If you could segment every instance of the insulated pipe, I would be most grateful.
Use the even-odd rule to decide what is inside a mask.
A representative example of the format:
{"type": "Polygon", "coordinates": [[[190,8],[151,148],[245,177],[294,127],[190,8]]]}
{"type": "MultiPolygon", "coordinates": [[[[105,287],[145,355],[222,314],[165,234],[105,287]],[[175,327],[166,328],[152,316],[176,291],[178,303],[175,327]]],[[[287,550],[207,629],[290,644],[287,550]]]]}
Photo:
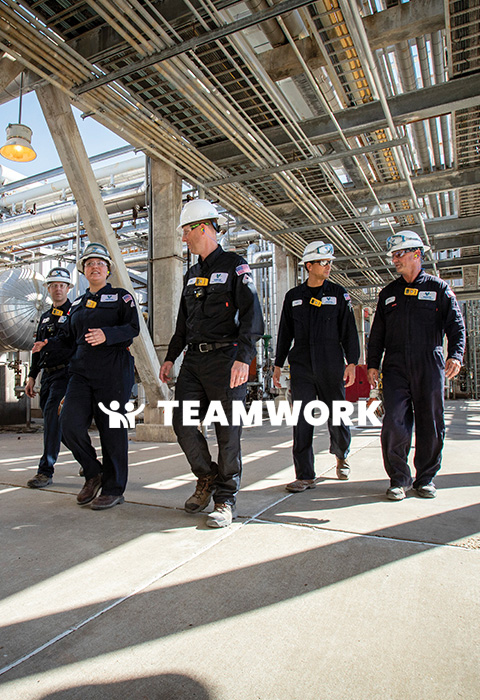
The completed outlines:
{"type": "MultiPolygon", "coordinates": [[[[444,65],[444,46],[442,32],[438,31],[431,34],[431,39],[433,62],[435,74],[435,83],[446,82],[446,77],[444,65]]],[[[440,120],[441,137],[444,156],[444,164],[447,169],[453,167],[453,157],[451,133],[451,115],[441,115],[440,120]]]]}
{"type": "MultiPolygon", "coordinates": [[[[8,240],[13,236],[24,234],[32,234],[51,229],[56,226],[60,226],[68,224],[73,224],[76,220],[78,209],[77,205],[73,204],[47,213],[30,216],[25,220],[25,218],[17,219],[12,222],[4,223],[0,225],[0,241],[8,240]]],[[[118,195],[110,195],[104,198],[104,203],[109,214],[126,211],[135,207],[145,205],[145,195],[143,192],[118,199],[118,195]]]]}
{"type": "MultiPolygon", "coordinates": [[[[272,46],[275,47],[283,45],[287,43],[286,38],[274,18],[261,23],[261,28],[272,46]]],[[[253,14],[257,13],[262,10],[269,8],[269,4],[264,0],[245,0],[245,3],[252,13],[253,14]]]]}
{"type": "MultiPolygon", "coordinates": [[[[18,190],[13,194],[0,197],[0,207],[7,208],[19,203],[35,201],[46,195],[58,196],[61,192],[69,187],[68,179],[65,177],[59,180],[33,188],[21,189],[22,185],[20,180],[15,189],[18,190]]],[[[108,178],[132,171],[139,170],[144,170],[144,154],[128,160],[105,166],[94,171],[94,176],[97,181],[103,179],[108,178]]]]}
{"type": "MultiPolygon", "coordinates": [[[[389,127],[393,136],[397,133],[391,112],[380,80],[379,80],[377,71],[371,48],[369,44],[364,25],[354,0],[344,0],[341,4],[345,14],[348,18],[357,36],[359,43],[362,47],[367,60],[368,71],[371,76],[381,103],[389,127]]],[[[414,206],[418,209],[418,200],[404,154],[401,148],[396,148],[401,165],[404,177],[407,183],[414,206]]],[[[430,244],[424,220],[420,217],[420,224],[425,242],[430,244]]],[[[435,262],[433,260],[433,267],[436,275],[438,273],[435,262]]]]}
{"type": "MultiPolygon", "coordinates": [[[[428,59],[426,44],[424,36],[417,38],[417,47],[421,71],[423,86],[427,87],[432,85],[432,80],[431,71],[428,59]]],[[[434,160],[434,168],[439,169],[442,167],[441,163],[442,159],[440,154],[440,150],[437,127],[437,122],[435,118],[432,118],[427,121],[430,132],[431,141],[433,150],[434,160]]]]}
{"type": "MultiPolygon", "coordinates": [[[[403,41],[399,43],[395,49],[395,55],[403,87],[405,92],[411,92],[417,88],[414,74],[411,54],[408,42],[403,41]]],[[[417,154],[420,168],[425,171],[430,171],[432,167],[425,131],[425,127],[423,122],[415,122],[410,125],[417,154]]]]}

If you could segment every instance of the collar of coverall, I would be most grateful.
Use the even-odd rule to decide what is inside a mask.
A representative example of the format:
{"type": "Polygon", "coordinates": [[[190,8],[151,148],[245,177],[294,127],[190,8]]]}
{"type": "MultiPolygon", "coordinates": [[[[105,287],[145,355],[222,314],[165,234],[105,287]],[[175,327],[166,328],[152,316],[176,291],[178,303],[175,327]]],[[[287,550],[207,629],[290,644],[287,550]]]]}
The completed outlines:
{"type": "Polygon", "coordinates": [[[199,262],[203,265],[201,266],[206,266],[208,267],[212,265],[216,259],[223,251],[222,247],[218,244],[217,243],[217,247],[204,259],[199,256],[199,262]]]}
{"type": "Polygon", "coordinates": [[[422,268],[416,277],[413,281],[414,282],[407,282],[403,276],[402,274],[399,279],[402,281],[405,286],[408,286],[422,281],[423,277],[425,277],[426,273],[424,269],[422,268]]]}
{"type": "Polygon", "coordinates": [[[107,282],[105,286],[95,292],[92,292],[88,287],[87,292],[87,294],[91,296],[96,296],[101,293],[107,293],[112,289],[111,284],[107,282]]]}
{"type": "Polygon", "coordinates": [[[69,299],[67,297],[67,299],[61,306],[55,307],[54,307],[53,303],[50,310],[54,308],[61,309],[59,310],[65,311],[67,310],[70,303],[69,299]]]}

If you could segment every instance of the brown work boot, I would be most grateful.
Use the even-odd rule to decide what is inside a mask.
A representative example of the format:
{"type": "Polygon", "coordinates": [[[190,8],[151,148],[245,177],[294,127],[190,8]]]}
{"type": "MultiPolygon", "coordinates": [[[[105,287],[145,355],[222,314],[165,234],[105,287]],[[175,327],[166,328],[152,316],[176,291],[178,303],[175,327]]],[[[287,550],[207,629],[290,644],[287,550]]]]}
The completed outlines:
{"type": "Polygon", "coordinates": [[[197,479],[197,485],[194,494],[188,498],[184,505],[186,512],[191,513],[196,513],[204,510],[209,505],[213,491],[213,483],[216,477],[216,474],[212,474],[197,479]]]}
{"type": "Polygon", "coordinates": [[[337,458],[336,473],[338,480],[348,480],[350,473],[350,467],[348,463],[346,458],[337,458]]]}
{"type": "Polygon", "coordinates": [[[85,481],[85,483],[83,487],[77,496],[77,503],[80,505],[84,505],[89,503],[94,500],[97,494],[101,487],[102,483],[102,476],[103,475],[99,474],[94,477],[85,481]]]}
{"type": "Polygon", "coordinates": [[[43,488],[53,483],[52,477],[42,473],[37,473],[33,478],[27,481],[27,487],[34,489],[38,489],[43,488]]]}
{"type": "Polygon", "coordinates": [[[110,508],[118,504],[122,504],[124,501],[123,495],[101,495],[96,497],[92,503],[91,508],[93,510],[102,510],[110,508]]]}
{"type": "Polygon", "coordinates": [[[316,484],[315,479],[309,480],[302,480],[298,479],[292,482],[291,482],[284,487],[288,492],[296,493],[304,491],[308,489],[312,489],[316,488],[316,484]]]}

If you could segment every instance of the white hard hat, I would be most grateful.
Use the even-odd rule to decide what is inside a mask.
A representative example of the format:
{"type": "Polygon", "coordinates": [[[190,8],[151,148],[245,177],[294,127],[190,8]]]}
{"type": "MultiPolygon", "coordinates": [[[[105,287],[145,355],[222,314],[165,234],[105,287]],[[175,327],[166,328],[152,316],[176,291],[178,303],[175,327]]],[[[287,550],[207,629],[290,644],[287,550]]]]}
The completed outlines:
{"type": "Polygon", "coordinates": [[[67,284],[71,288],[74,286],[71,280],[71,276],[69,270],[65,268],[61,267],[53,267],[49,272],[46,277],[43,285],[48,287],[49,283],[58,282],[62,282],[67,284]]]}
{"type": "Polygon", "coordinates": [[[407,249],[420,249],[424,252],[431,250],[429,246],[425,245],[421,238],[416,232],[409,230],[404,230],[390,236],[386,241],[386,247],[387,255],[391,256],[394,252],[407,249]]]}
{"type": "Polygon", "coordinates": [[[115,266],[106,247],[100,243],[89,243],[86,247],[82,255],[79,259],[77,264],[77,268],[80,272],[84,273],[84,265],[86,260],[90,258],[96,258],[104,260],[109,264],[109,268],[111,272],[114,270],[115,266]]]}
{"type": "Polygon", "coordinates": [[[322,241],[315,241],[308,244],[305,248],[302,259],[299,263],[304,265],[308,262],[312,262],[320,260],[334,260],[334,248],[332,244],[328,243],[326,244],[322,241]]]}
{"type": "Polygon", "coordinates": [[[176,230],[181,234],[183,226],[196,222],[212,220],[216,220],[219,227],[227,223],[227,219],[223,215],[219,214],[215,206],[207,200],[201,199],[196,199],[186,203],[182,210],[180,217],[180,223],[176,230]]]}

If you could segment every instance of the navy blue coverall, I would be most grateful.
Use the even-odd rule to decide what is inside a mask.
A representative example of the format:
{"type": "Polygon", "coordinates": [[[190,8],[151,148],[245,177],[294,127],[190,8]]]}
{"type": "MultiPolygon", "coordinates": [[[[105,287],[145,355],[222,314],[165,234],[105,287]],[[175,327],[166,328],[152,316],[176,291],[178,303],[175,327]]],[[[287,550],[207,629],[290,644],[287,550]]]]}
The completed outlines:
{"type": "Polygon", "coordinates": [[[175,332],[170,342],[165,361],[173,362],[188,345],[176,385],[175,397],[181,405],[173,412],[173,426],[180,445],[185,454],[193,472],[198,478],[216,474],[213,484],[215,502],[234,506],[241,479],[241,426],[231,425],[232,401],[245,401],[247,384],[230,389],[230,372],[235,360],[250,364],[256,353],[255,343],[264,332],[263,316],[247,262],[236,253],[226,252],[219,246],[186,272],[175,332]],[[203,420],[211,401],[220,401],[229,423],[227,427],[215,422],[218,447],[218,464],[212,461],[206,440],[197,427],[184,425],[182,418],[182,401],[200,401],[199,421],[203,420]]]}
{"type": "MultiPolygon", "coordinates": [[[[68,348],[59,348],[53,351],[51,345],[47,344],[40,352],[32,355],[32,361],[28,377],[36,378],[43,369],[40,390],[40,407],[42,411],[44,420],[44,431],[43,435],[44,449],[38,468],[38,473],[52,478],[54,471],[54,466],[58,457],[61,441],[61,433],[58,412],[59,405],[65,394],[68,382],[68,364],[73,351],[68,348]]],[[[55,337],[67,321],[67,314],[72,304],[68,299],[63,305],[57,308],[52,305],[50,309],[41,316],[35,338],[36,342],[55,337]]]]}
{"type": "Polygon", "coordinates": [[[346,364],[357,364],[360,356],[359,340],[349,294],[343,287],[326,279],[320,287],[309,287],[306,282],[288,291],[285,297],[278,333],[275,366],[282,367],[287,357],[290,365],[292,399],[302,403],[298,422],[293,431],[294,438],[293,453],[296,477],[301,480],[311,480],[315,478],[313,443],[313,427],[304,419],[303,411],[306,404],[317,399],[325,403],[330,411],[328,426],[330,437],[330,452],[340,459],[347,458],[351,441],[350,428],[343,424],[336,426],[331,421],[332,401],[345,401],[344,373],[346,364]]]}
{"type": "Polygon", "coordinates": [[[134,362],[129,350],[132,340],[139,332],[138,314],[134,300],[128,290],[113,287],[108,283],[95,294],[88,290],[72,304],[65,330],[57,340],[76,349],[69,366],[70,378],[61,415],[61,423],[63,440],[83,469],[86,481],[102,472],[102,495],[122,495],[126,486],[128,474],[128,431],[123,427],[109,427],[109,416],[98,407],[100,401],[108,410],[112,401],[119,402],[118,412],[125,416],[125,405],[129,400],[134,380],[134,362]],[[102,450],[103,465],[98,459],[88,433],[93,417],[98,428],[102,450]],[[88,329],[100,328],[106,336],[106,342],[92,347],[85,339],[88,329]]]}
{"type": "Polygon", "coordinates": [[[380,293],[368,345],[368,368],[379,369],[383,354],[383,400],[385,411],[381,436],[384,463],[392,487],[416,488],[429,484],[440,468],[445,431],[444,416],[444,367],[443,340],[445,333],[448,341],[448,357],[462,362],[465,345],[465,327],[458,303],[447,283],[421,270],[414,282],[408,284],[402,276],[388,285],[380,293]],[[414,463],[417,476],[413,482],[407,461],[411,443],[414,416],[416,438],[414,463]]]}

